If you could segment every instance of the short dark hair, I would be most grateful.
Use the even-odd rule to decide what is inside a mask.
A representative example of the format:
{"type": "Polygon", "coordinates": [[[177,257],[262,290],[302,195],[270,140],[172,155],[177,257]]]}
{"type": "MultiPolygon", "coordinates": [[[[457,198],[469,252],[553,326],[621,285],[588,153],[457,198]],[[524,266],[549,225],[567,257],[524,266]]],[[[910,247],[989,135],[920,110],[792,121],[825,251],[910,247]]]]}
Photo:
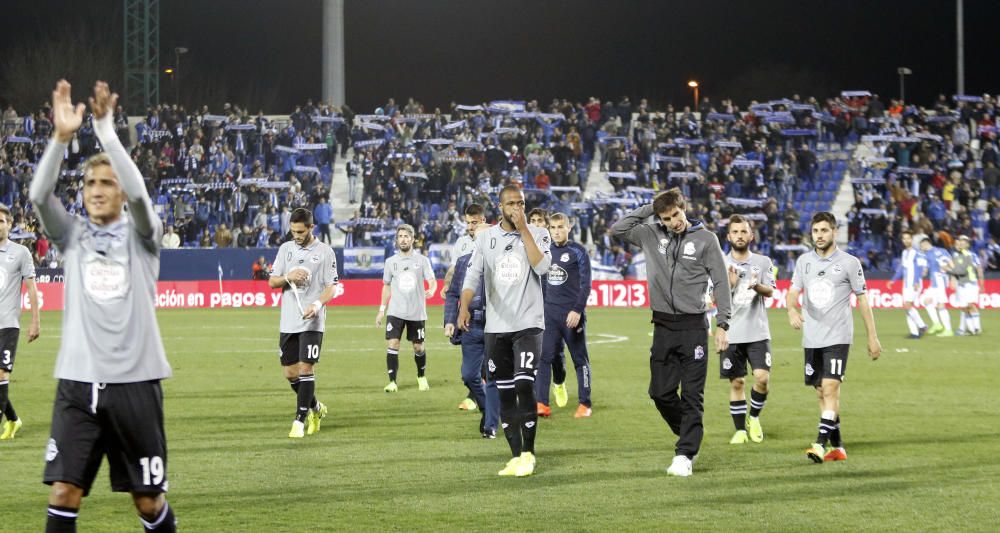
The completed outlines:
{"type": "Polygon", "coordinates": [[[682,210],[686,208],[686,200],[681,192],[680,188],[676,187],[660,193],[654,198],[653,205],[653,209],[656,214],[662,213],[674,207],[678,207],[682,210]]]}
{"type": "Polygon", "coordinates": [[[471,203],[465,208],[464,213],[467,216],[481,216],[485,215],[485,209],[480,205],[475,203],[471,203]]]}
{"type": "Polygon", "coordinates": [[[825,211],[820,211],[822,212],[817,212],[812,216],[810,226],[810,231],[815,224],[822,222],[826,222],[830,225],[832,229],[837,229],[837,222],[835,217],[832,213],[825,211]]]}
{"type": "Polygon", "coordinates": [[[546,223],[550,220],[548,215],[547,210],[537,207],[530,210],[527,216],[529,221],[534,216],[541,216],[546,223]]]}
{"type": "Polygon", "coordinates": [[[297,208],[292,211],[290,218],[290,223],[302,223],[308,226],[313,226],[313,217],[312,212],[307,209],[303,208],[297,208]]]}
{"type": "Polygon", "coordinates": [[[503,198],[506,193],[511,192],[516,192],[523,195],[521,188],[515,185],[507,185],[502,188],[498,194],[498,198],[501,204],[503,203],[503,198]]]}
{"type": "Polygon", "coordinates": [[[908,229],[905,229],[900,232],[900,237],[902,237],[904,235],[909,235],[912,237],[914,234],[912,230],[908,229]]]}
{"type": "Polygon", "coordinates": [[[731,227],[736,224],[746,223],[751,231],[753,230],[753,225],[751,221],[747,218],[739,214],[734,214],[729,217],[728,225],[731,227]]]}

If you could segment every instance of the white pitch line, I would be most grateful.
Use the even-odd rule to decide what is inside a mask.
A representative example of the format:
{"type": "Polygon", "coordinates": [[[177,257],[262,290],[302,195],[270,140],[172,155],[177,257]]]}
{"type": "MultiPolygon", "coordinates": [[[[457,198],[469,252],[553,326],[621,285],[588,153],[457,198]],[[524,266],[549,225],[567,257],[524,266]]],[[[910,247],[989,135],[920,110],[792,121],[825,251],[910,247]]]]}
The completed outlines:
{"type": "Polygon", "coordinates": [[[597,333],[590,336],[595,337],[601,337],[605,339],[601,340],[588,340],[586,344],[590,345],[605,344],[625,342],[629,340],[629,337],[609,334],[597,333]]]}

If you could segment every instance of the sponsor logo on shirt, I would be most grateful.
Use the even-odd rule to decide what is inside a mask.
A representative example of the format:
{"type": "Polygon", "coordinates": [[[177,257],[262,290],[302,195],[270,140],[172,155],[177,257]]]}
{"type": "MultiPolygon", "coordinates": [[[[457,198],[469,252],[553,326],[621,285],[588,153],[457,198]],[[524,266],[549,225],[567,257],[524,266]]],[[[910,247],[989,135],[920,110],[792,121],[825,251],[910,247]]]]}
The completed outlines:
{"type": "Polygon", "coordinates": [[[125,265],[100,258],[94,258],[84,264],[83,271],[84,287],[87,294],[94,300],[100,303],[104,303],[123,298],[129,290],[129,278],[127,269],[125,265]]]}
{"type": "Polygon", "coordinates": [[[503,255],[496,260],[494,271],[494,278],[497,283],[504,286],[512,286],[519,282],[525,271],[524,264],[521,258],[515,255],[503,255]]]}
{"type": "Polygon", "coordinates": [[[396,278],[399,280],[399,289],[405,293],[410,293],[415,290],[417,283],[415,274],[407,269],[396,278]]]}
{"type": "Polygon", "coordinates": [[[811,281],[807,287],[806,294],[810,302],[815,306],[819,308],[826,308],[832,303],[834,296],[834,287],[833,283],[825,279],[816,279],[811,281]]]}
{"type": "Polygon", "coordinates": [[[722,366],[724,370],[729,370],[733,367],[732,363],[729,358],[725,358],[723,361],[722,366]]]}
{"type": "Polygon", "coordinates": [[[562,262],[569,262],[570,257],[568,253],[564,253],[562,254],[561,255],[559,261],[562,262]]]}
{"type": "Polygon", "coordinates": [[[568,278],[568,274],[566,270],[556,264],[552,264],[549,269],[547,277],[548,285],[557,286],[564,284],[568,278]]]}

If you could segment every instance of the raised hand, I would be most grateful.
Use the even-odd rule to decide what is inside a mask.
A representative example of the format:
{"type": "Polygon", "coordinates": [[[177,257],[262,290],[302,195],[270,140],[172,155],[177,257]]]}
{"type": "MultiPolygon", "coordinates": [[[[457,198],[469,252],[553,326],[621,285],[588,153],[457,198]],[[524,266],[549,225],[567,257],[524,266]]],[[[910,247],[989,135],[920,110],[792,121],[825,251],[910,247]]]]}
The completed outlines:
{"type": "Polygon", "coordinates": [[[72,140],[74,134],[81,127],[85,105],[81,103],[74,106],[71,97],[71,84],[62,78],[57,83],[52,95],[52,107],[55,135],[57,142],[66,143],[72,140]]]}
{"type": "Polygon", "coordinates": [[[108,84],[102,81],[96,81],[94,88],[94,96],[89,99],[92,112],[97,119],[103,118],[108,112],[113,112],[117,107],[118,97],[118,93],[111,93],[108,84]]]}

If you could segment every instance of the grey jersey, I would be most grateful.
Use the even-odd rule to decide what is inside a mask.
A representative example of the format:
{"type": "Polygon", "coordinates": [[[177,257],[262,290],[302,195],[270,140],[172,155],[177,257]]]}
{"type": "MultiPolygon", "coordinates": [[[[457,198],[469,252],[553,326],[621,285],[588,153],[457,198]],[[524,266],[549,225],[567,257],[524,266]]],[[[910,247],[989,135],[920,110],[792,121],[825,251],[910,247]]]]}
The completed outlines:
{"type": "Polygon", "coordinates": [[[751,252],[746,261],[738,261],[730,254],[725,255],[726,267],[734,266],[739,276],[736,286],[731,286],[732,315],[728,334],[730,343],[738,344],[769,340],[770,336],[765,298],[752,288],[758,284],[776,288],[771,259],[751,252]]]}
{"type": "Polygon", "coordinates": [[[473,251],[474,245],[474,239],[466,234],[464,234],[456,240],[451,251],[451,266],[453,267],[456,265],[459,258],[473,251]]]}
{"type": "Polygon", "coordinates": [[[505,232],[498,224],[485,231],[478,233],[475,242],[475,248],[463,285],[463,291],[468,289],[474,292],[478,290],[481,276],[485,283],[486,311],[485,333],[504,333],[520,331],[531,328],[544,328],[544,303],[542,289],[542,276],[546,274],[551,264],[550,237],[547,230],[531,226],[529,230],[543,257],[535,267],[530,264],[520,232],[505,232]]]}
{"type": "Polygon", "coordinates": [[[159,243],[162,237],[162,225],[157,225],[153,235],[147,239],[138,234],[130,220],[125,217],[106,226],[98,226],[77,216],[61,239],[52,239],[62,252],[65,274],[62,341],[55,368],[55,378],[94,383],[122,383],[146,381],[170,377],[171,370],[166,358],[155,314],[156,286],[160,266],[159,243]]]}
{"type": "Polygon", "coordinates": [[[126,197],[129,211],[114,222],[100,226],[78,216],[71,216],[53,193],[58,179],[59,168],[66,145],[54,139],[50,141],[37,167],[30,188],[30,197],[47,236],[62,251],[65,275],[62,338],[55,368],[55,378],[94,383],[126,383],[162,379],[171,376],[155,315],[156,287],[160,264],[160,244],[163,234],[162,222],[154,212],[141,174],[118,139],[110,112],[94,122],[97,137],[110,159],[111,166],[126,197]]]}
{"type": "Polygon", "coordinates": [[[866,293],[866,283],[862,267],[857,258],[838,249],[826,258],[822,258],[814,251],[804,254],[797,260],[792,280],[792,289],[804,291],[803,304],[803,348],[822,348],[840,344],[851,344],[853,340],[853,322],[850,294],[862,295],[866,293]]]}
{"type": "Polygon", "coordinates": [[[24,279],[33,279],[35,275],[33,260],[30,253],[26,247],[8,240],[0,249],[0,329],[7,328],[20,328],[19,319],[21,312],[21,287],[24,279]]]}
{"type": "Polygon", "coordinates": [[[384,284],[390,286],[390,298],[387,309],[387,315],[410,321],[427,321],[425,286],[424,282],[434,279],[434,272],[427,257],[412,250],[408,256],[398,252],[386,260],[383,278],[384,284]]]}
{"type": "Polygon", "coordinates": [[[306,331],[325,332],[326,306],[322,306],[319,312],[310,320],[303,319],[302,314],[312,303],[319,299],[323,291],[328,287],[338,282],[335,254],[329,246],[314,237],[309,245],[303,247],[292,241],[288,241],[281,245],[271,271],[271,276],[286,276],[294,270],[303,269],[308,273],[307,280],[293,289],[287,283],[283,288],[279,329],[280,333],[298,333],[306,331]],[[298,302],[292,291],[298,291],[298,302]],[[301,302],[302,311],[298,308],[301,302]]]}

